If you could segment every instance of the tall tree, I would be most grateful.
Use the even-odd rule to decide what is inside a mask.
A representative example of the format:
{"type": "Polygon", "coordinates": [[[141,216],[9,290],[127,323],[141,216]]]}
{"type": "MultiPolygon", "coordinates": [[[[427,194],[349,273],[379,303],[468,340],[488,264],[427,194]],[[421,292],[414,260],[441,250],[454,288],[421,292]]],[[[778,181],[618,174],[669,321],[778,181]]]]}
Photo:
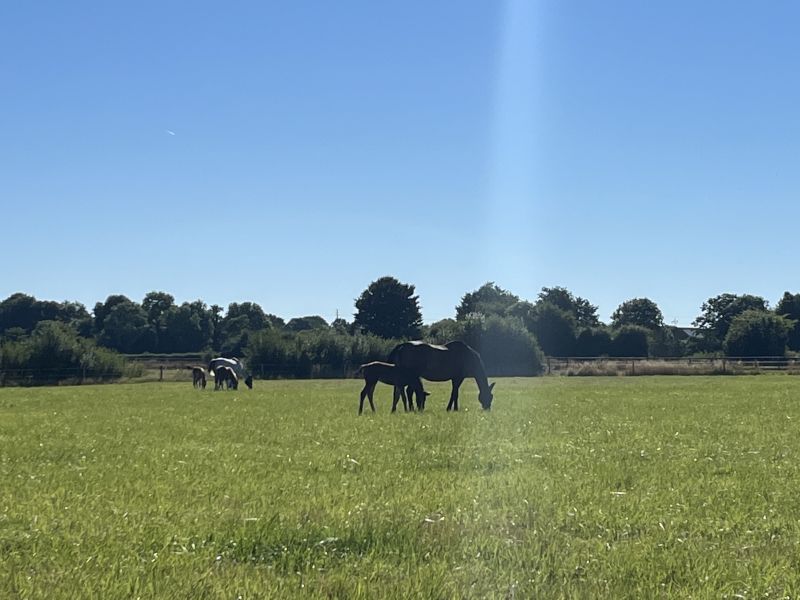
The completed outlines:
{"type": "Polygon", "coordinates": [[[786,317],[794,322],[788,336],[788,340],[787,344],[790,350],[796,351],[800,350],[800,294],[792,294],[786,291],[775,307],[775,314],[786,317]]]}
{"type": "Polygon", "coordinates": [[[732,322],[735,317],[748,310],[768,311],[767,301],[763,297],[746,294],[740,295],[725,293],[706,300],[701,307],[701,315],[694,320],[693,324],[702,330],[705,336],[712,336],[720,345],[725,338],[732,322]]]}
{"type": "Polygon", "coordinates": [[[269,326],[267,317],[260,305],[253,302],[245,302],[241,303],[230,303],[225,317],[223,320],[223,327],[226,321],[231,321],[240,317],[246,317],[247,321],[246,329],[254,331],[260,330],[269,326]]]}
{"type": "Polygon", "coordinates": [[[163,344],[163,349],[168,352],[186,352],[199,351],[207,348],[211,342],[212,333],[211,314],[201,301],[191,303],[185,302],[178,307],[172,307],[165,313],[165,330],[163,344]]]}
{"type": "Polygon", "coordinates": [[[354,316],[354,324],[365,331],[384,338],[401,338],[406,339],[419,337],[422,321],[418,296],[415,295],[415,286],[404,284],[392,277],[386,276],[372,282],[356,301],[357,312],[354,316]]]}
{"type": "Polygon", "coordinates": [[[219,350],[222,342],[222,329],[221,325],[223,317],[223,308],[219,305],[213,303],[210,308],[212,331],[212,348],[215,350],[219,350]]]}
{"type": "Polygon", "coordinates": [[[32,331],[36,324],[40,319],[40,313],[37,301],[35,297],[22,293],[14,293],[0,303],[0,332],[13,328],[19,328],[27,332],[32,331]]]}
{"type": "Polygon", "coordinates": [[[615,328],[627,325],[638,326],[653,330],[663,326],[663,316],[661,311],[655,302],[647,298],[637,298],[623,302],[614,312],[611,316],[612,324],[615,328]]]}
{"type": "Polygon", "coordinates": [[[574,295],[569,290],[563,287],[556,286],[552,288],[544,287],[538,295],[539,301],[549,303],[573,315],[576,321],[577,326],[581,328],[596,327],[601,324],[597,315],[598,306],[592,305],[588,300],[574,295]]]}
{"type": "Polygon", "coordinates": [[[576,335],[576,321],[573,315],[569,312],[548,302],[540,302],[536,304],[533,318],[532,331],[544,353],[551,356],[567,357],[571,355],[574,351],[576,335]]]}
{"type": "Polygon", "coordinates": [[[103,319],[103,327],[99,336],[99,342],[105,346],[126,353],[139,353],[155,350],[156,335],[154,330],[147,320],[147,315],[140,305],[126,298],[125,301],[115,303],[103,319]]]}
{"type": "Polygon", "coordinates": [[[109,295],[105,302],[98,302],[95,304],[93,312],[94,316],[94,326],[95,332],[99,335],[104,328],[106,318],[114,307],[119,304],[130,303],[130,299],[123,295],[109,295]]]}
{"type": "Polygon", "coordinates": [[[174,301],[174,297],[168,293],[155,291],[147,293],[142,302],[142,307],[146,314],[148,321],[156,332],[157,336],[157,346],[160,351],[168,351],[168,344],[166,339],[168,335],[166,331],[167,325],[167,315],[175,306],[174,301]]]}
{"type": "Polygon", "coordinates": [[[468,293],[463,296],[460,303],[456,308],[456,320],[464,320],[469,314],[480,314],[486,316],[496,315],[499,316],[505,316],[507,310],[512,306],[519,301],[518,297],[494,284],[494,282],[488,282],[477,290],[468,293]]]}

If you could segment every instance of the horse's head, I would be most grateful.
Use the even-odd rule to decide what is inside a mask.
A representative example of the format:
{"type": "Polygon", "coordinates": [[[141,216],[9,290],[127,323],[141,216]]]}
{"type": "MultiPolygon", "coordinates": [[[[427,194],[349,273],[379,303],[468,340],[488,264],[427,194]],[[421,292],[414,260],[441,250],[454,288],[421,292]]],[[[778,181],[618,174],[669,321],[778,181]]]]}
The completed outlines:
{"type": "Polygon", "coordinates": [[[423,411],[425,407],[426,400],[430,393],[426,391],[423,391],[421,397],[418,393],[416,399],[417,407],[418,411],[423,411]]]}
{"type": "Polygon", "coordinates": [[[491,383],[486,390],[481,390],[479,394],[479,400],[484,410],[490,410],[493,398],[493,393],[492,393],[495,383],[491,383]]]}
{"type": "Polygon", "coordinates": [[[252,375],[248,375],[244,380],[244,382],[250,390],[253,388],[253,380],[252,375]]]}

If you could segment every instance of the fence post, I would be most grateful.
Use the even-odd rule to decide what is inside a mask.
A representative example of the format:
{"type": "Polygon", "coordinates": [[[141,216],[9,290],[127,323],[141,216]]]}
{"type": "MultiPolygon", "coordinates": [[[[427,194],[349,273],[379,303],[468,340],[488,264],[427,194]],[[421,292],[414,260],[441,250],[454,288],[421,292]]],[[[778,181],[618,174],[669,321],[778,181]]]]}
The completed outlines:
{"type": "Polygon", "coordinates": [[[159,381],[163,381],[163,377],[164,369],[163,365],[161,366],[160,367],[160,374],[159,381]]]}
{"type": "Polygon", "coordinates": [[[548,375],[551,374],[551,359],[548,355],[547,360],[547,371],[548,375]]]}
{"type": "Polygon", "coordinates": [[[631,361],[631,365],[632,369],[631,370],[631,374],[635,376],[635,359],[632,359],[631,361]]]}
{"type": "Polygon", "coordinates": [[[722,368],[723,374],[726,374],[726,360],[724,357],[722,360],[722,368]]]}

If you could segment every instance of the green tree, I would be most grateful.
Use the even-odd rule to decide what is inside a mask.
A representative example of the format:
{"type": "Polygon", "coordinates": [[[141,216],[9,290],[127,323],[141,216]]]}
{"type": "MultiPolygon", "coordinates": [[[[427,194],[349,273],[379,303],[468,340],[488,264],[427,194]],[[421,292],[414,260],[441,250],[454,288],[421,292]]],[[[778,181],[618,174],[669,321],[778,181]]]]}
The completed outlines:
{"type": "Polygon", "coordinates": [[[342,334],[347,334],[351,332],[352,324],[349,323],[343,318],[340,317],[333,320],[330,326],[335,332],[342,334]]]}
{"type": "Polygon", "coordinates": [[[428,331],[428,338],[431,343],[436,344],[444,344],[450,341],[456,340],[463,337],[463,330],[462,323],[453,319],[447,318],[431,324],[428,331]]]}
{"type": "Polygon", "coordinates": [[[316,315],[299,317],[289,320],[285,327],[291,331],[297,332],[311,330],[326,329],[330,328],[327,322],[323,317],[316,315]]]}
{"type": "Polygon", "coordinates": [[[590,357],[597,357],[609,354],[611,350],[612,338],[608,328],[601,326],[602,327],[586,328],[582,329],[577,336],[575,354],[579,356],[590,357]]]}
{"type": "Polygon", "coordinates": [[[111,309],[102,319],[103,327],[99,336],[99,341],[102,345],[124,353],[138,353],[151,351],[155,348],[156,332],[147,320],[147,315],[140,305],[127,299],[113,304],[111,309]]]}
{"type": "Polygon", "coordinates": [[[733,318],[723,343],[723,349],[728,356],[781,356],[785,354],[789,333],[793,329],[794,322],[784,317],[760,310],[747,310],[733,318]]]}
{"type": "Polygon", "coordinates": [[[614,331],[609,355],[617,357],[647,357],[649,349],[648,342],[648,338],[651,330],[645,327],[634,325],[622,325],[614,331]]]}
{"type": "Polygon", "coordinates": [[[20,329],[29,334],[40,321],[57,321],[71,325],[82,335],[91,335],[91,318],[83,305],[76,302],[69,302],[39,301],[35,297],[21,293],[14,293],[0,303],[0,333],[10,329],[20,329]]]}
{"type": "Polygon", "coordinates": [[[223,308],[216,304],[210,306],[210,313],[212,332],[212,349],[219,350],[222,344],[222,330],[223,308]]]}
{"type": "Polygon", "coordinates": [[[357,310],[354,319],[355,326],[366,332],[385,338],[392,338],[411,339],[419,336],[422,322],[418,296],[414,294],[415,286],[401,283],[396,278],[386,276],[372,282],[356,301],[355,305],[357,310]]]}
{"type": "MultiPolygon", "coordinates": [[[[97,347],[93,340],[77,336],[75,328],[64,322],[45,320],[38,323],[31,334],[13,342],[3,342],[0,354],[3,369],[32,369],[32,383],[36,384],[79,379],[85,374],[94,379],[107,379],[121,376],[124,368],[124,361],[118,354],[109,350],[97,347]]],[[[28,375],[24,381],[31,382],[28,375]]],[[[9,376],[13,379],[14,375],[13,370],[9,376]]]]}
{"type": "Polygon", "coordinates": [[[146,294],[142,302],[142,307],[147,315],[147,320],[156,332],[157,336],[157,348],[161,351],[167,351],[167,345],[165,338],[167,323],[167,313],[175,307],[174,297],[167,293],[154,291],[146,294]]]}
{"type": "Polygon", "coordinates": [[[242,317],[246,317],[247,321],[246,329],[253,331],[261,330],[267,328],[269,321],[261,306],[253,302],[244,302],[242,303],[233,303],[229,304],[223,323],[223,328],[226,321],[233,320],[242,317]]]}
{"type": "Polygon", "coordinates": [[[780,316],[783,316],[794,321],[792,328],[789,333],[787,344],[790,350],[796,351],[800,351],[800,294],[792,294],[786,291],[775,307],[775,313],[780,316]]]}
{"type": "Polygon", "coordinates": [[[574,317],[576,324],[579,328],[596,327],[601,324],[597,315],[598,306],[592,305],[588,300],[574,295],[569,290],[563,287],[556,286],[552,288],[544,287],[538,295],[539,302],[545,302],[553,305],[570,314],[574,317]]]}
{"type": "Polygon", "coordinates": [[[163,316],[165,328],[162,334],[163,340],[161,347],[165,352],[190,352],[204,350],[210,345],[212,337],[212,316],[203,303],[198,301],[200,304],[184,302],[181,306],[169,308],[163,316]]]}
{"type": "Polygon", "coordinates": [[[693,323],[696,327],[700,328],[705,339],[705,345],[710,349],[720,349],[733,320],[737,316],[748,310],[768,311],[768,307],[765,298],[748,294],[740,295],[725,293],[706,300],[701,307],[701,315],[696,318],[693,323]]]}
{"type": "Polygon", "coordinates": [[[273,322],[258,304],[250,302],[234,303],[229,304],[225,317],[220,321],[219,330],[216,335],[219,349],[225,354],[240,356],[249,343],[249,336],[253,333],[274,327],[273,322]]]}
{"type": "Polygon", "coordinates": [[[506,308],[505,316],[516,318],[521,321],[528,331],[533,331],[537,313],[537,309],[538,303],[534,304],[525,300],[521,300],[506,308]]]}
{"type": "Polygon", "coordinates": [[[105,320],[115,306],[119,304],[129,303],[133,302],[130,299],[123,295],[109,295],[105,302],[97,302],[94,307],[93,313],[94,317],[94,330],[98,335],[98,337],[103,330],[105,325],[105,320]]]}
{"type": "Polygon", "coordinates": [[[519,301],[519,298],[513,294],[499,287],[492,282],[488,282],[477,290],[468,293],[463,296],[460,303],[456,308],[456,320],[464,320],[469,314],[481,314],[485,316],[495,315],[500,316],[505,316],[507,310],[513,305],[519,301]]]}
{"type": "Polygon", "coordinates": [[[656,303],[647,298],[637,298],[623,302],[614,312],[611,316],[612,324],[615,328],[627,325],[638,326],[653,330],[663,326],[663,316],[656,303]]]}
{"type": "Polygon", "coordinates": [[[650,330],[648,338],[648,346],[650,356],[659,357],[676,357],[684,355],[686,351],[686,344],[679,339],[678,328],[671,326],[665,326],[658,329],[650,330]]]}
{"type": "Polygon", "coordinates": [[[570,356],[574,350],[576,334],[576,319],[571,313],[548,302],[538,302],[535,307],[531,330],[545,355],[560,357],[570,356]]]}
{"type": "Polygon", "coordinates": [[[14,293],[0,303],[0,332],[12,328],[19,328],[27,332],[32,331],[36,324],[40,319],[40,312],[35,297],[22,293],[14,293]]]}
{"type": "Polygon", "coordinates": [[[488,375],[493,376],[528,376],[541,374],[545,361],[544,356],[535,338],[522,324],[519,319],[494,315],[486,317],[479,313],[473,313],[462,322],[463,332],[460,340],[466,343],[480,353],[488,375]]]}

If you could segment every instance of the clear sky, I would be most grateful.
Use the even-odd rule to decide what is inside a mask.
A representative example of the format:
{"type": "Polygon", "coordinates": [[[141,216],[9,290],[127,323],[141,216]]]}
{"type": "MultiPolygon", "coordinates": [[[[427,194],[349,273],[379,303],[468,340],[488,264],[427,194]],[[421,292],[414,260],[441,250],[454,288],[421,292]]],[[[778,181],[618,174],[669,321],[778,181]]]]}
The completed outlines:
{"type": "Polygon", "coordinates": [[[646,295],[660,306],[667,322],[691,323],[706,298],[725,292],[761,294],[774,304],[785,290],[800,291],[796,273],[800,138],[800,5],[794,2],[465,2],[88,2],[3,2],[0,6],[0,195],[2,209],[0,299],[20,290],[41,299],[82,301],[89,307],[115,292],[139,301],[150,290],[168,291],[180,302],[200,298],[210,304],[251,301],[284,318],[311,314],[352,317],[355,299],[374,279],[387,274],[416,286],[426,323],[451,316],[462,295],[489,281],[532,301],[542,286],[562,285],[597,305],[604,321],[623,300],[646,295]]]}

